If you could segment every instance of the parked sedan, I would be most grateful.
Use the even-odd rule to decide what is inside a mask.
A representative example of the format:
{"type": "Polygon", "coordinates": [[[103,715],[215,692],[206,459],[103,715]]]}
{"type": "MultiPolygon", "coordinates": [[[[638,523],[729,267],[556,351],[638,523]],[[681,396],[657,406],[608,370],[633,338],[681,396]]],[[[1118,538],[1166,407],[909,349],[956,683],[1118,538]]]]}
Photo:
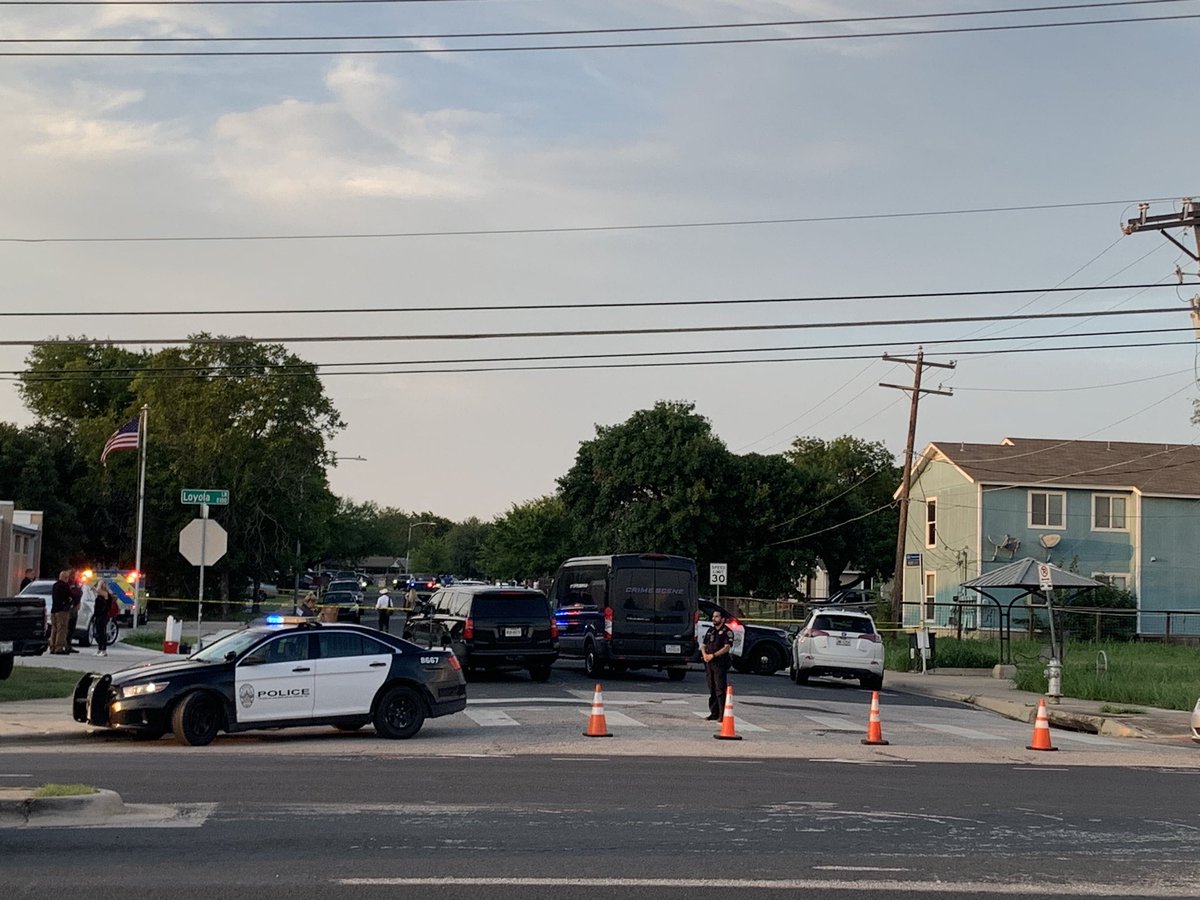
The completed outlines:
{"type": "Polygon", "coordinates": [[[697,623],[697,642],[702,643],[704,636],[711,627],[711,615],[716,609],[721,611],[734,635],[733,654],[733,665],[740,673],[770,675],[783,668],[787,664],[791,654],[791,646],[788,633],[783,629],[740,622],[738,618],[712,601],[700,599],[700,618],[697,623]]]}
{"type": "Polygon", "coordinates": [[[322,609],[336,609],[336,621],[359,623],[361,619],[362,595],[346,591],[328,591],[318,602],[318,606],[322,609]]]}
{"type": "Polygon", "coordinates": [[[426,718],[450,715],[466,707],[466,686],[458,660],[448,651],[418,647],[387,634],[353,625],[324,625],[297,617],[268,616],[262,624],[251,625],[217,640],[191,656],[138,665],[110,674],[96,672],[83,675],[73,693],[73,717],[81,723],[128,732],[152,740],[171,730],[180,742],[198,747],[210,743],[221,730],[230,733],[259,728],[328,725],[342,731],[354,731],[370,723],[381,737],[404,739],[416,735],[426,718]]]}
{"type": "Polygon", "coordinates": [[[884,646],[870,614],[846,610],[823,609],[813,613],[797,636],[793,645],[792,663],[789,673],[796,684],[805,684],[812,676],[828,676],[858,680],[865,689],[880,690],[883,684],[884,646]]]}

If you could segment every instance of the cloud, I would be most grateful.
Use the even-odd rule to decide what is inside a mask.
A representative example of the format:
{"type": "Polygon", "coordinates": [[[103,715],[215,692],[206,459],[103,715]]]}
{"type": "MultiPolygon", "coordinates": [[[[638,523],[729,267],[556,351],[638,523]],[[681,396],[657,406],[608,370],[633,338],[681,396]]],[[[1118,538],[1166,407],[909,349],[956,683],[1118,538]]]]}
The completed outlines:
{"type": "Polygon", "coordinates": [[[145,99],[144,90],[120,88],[101,83],[76,80],[63,89],[37,91],[19,87],[0,87],[0,123],[6,133],[9,152],[27,157],[48,157],[58,160],[85,161],[167,154],[177,150],[187,143],[186,129],[176,123],[148,121],[129,115],[118,117],[115,113],[128,113],[145,99]]]}
{"type": "Polygon", "coordinates": [[[495,117],[464,109],[413,110],[404,84],[367,60],[338,60],[324,78],[329,99],[320,101],[288,99],[247,112],[225,114],[215,123],[215,154],[220,173],[239,191],[276,201],[309,202],[340,197],[421,198],[452,198],[478,195],[487,191],[485,173],[490,164],[485,144],[487,133],[497,122],[495,117]]]}

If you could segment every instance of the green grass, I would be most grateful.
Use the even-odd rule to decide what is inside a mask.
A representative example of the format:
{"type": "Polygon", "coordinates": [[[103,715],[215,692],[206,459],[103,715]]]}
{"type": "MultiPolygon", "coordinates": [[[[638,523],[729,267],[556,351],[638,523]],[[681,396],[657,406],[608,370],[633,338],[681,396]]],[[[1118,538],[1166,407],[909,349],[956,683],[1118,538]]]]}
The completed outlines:
{"type": "Polygon", "coordinates": [[[166,632],[153,627],[144,626],[134,630],[121,630],[119,640],[124,643],[143,648],[161,650],[166,632]]]}
{"type": "Polygon", "coordinates": [[[98,789],[90,785],[78,784],[68,784],[48,783],[36,789],[31,796],[38,798],[77,796],[98,793],[98,789]]]}
{"type": "MultiPolygon", "coordinates": [[[[1200,647],[1149,643],[1077,643],[1068,645],[1063,674],[1063,696],[1129,706],[1148,706],[1167,709],[1191,710],[1200,696],[1200,647]],[[1097,657],[1101,649],[1108,657],[1108,672],[1097,672],[1097,657]]],[[[1043,660],[1020,655],[1014,646],[1014,658],[1018,665],[1017,688],[1043,694],[1047,687],[1043,660]]]]}
{"type": "MultiPolygon", "coordinates": [[[[1109,714],[1141,713],[1140,707],[1192,710],[1200,696],[1200,647],[1136,642],[1070,642],[1067,648],[1063,677],[1063,696],[1100,701],[1113,705],[1103,711],[1109,714]],[[1101,650],[1108,657],[1108,671],[1097,672],[1097,660],[1101,650]]],[[[990,668],[999,662],[998,640],[959,640],[939,637],[936,642],[936,665],[941,668],[990,668]]],[[[1015,684],[1018,689],[1042,694],[1048,687],[1045,675],[1047,641],[1013,637],[1012,658],[1017,668],[1015,684]]],[[[886,640],[885,649],[885,668],[894,671],[920,671],[920,659],[910,661],[906,634],[886,640]]]]}
{"type": "Polygon", "coordinates": [[[81,672],[71,671],[57,668],[47,668],[17,665],[8,679],[0,681],[0,702],[61,698],[70,697],[81,676],[81,672]]]}

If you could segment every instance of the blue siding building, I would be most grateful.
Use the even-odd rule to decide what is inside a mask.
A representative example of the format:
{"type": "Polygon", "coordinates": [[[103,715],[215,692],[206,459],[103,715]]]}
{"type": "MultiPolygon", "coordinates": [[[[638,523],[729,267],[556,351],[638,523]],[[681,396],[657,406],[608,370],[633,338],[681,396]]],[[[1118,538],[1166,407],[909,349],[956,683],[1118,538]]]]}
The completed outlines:
{"type": "Polygon", "coordinates": [[[974,596],[959,585],[1020,557],[1031,556],[1135,593],[1139,604],[1138,633],[1149,635],[1200,634],[1200,461],[1200,446],[1145,443],[1008,438],[996,445],[943,442],[929,443],[914,466],[903,578],[906,626],[922,621],[936,627],[947,625],[955,597],[972,600],[964,618],[968,625],[990,626],[990,609],[974,606],[974,596]]]}

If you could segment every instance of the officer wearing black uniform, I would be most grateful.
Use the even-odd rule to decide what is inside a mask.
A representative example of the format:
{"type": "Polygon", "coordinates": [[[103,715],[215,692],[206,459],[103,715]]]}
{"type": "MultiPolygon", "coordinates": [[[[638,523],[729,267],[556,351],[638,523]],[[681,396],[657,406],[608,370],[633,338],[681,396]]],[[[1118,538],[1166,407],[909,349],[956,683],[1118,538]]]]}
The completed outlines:
{"type": "Polygon", "coordinates": [[[705,664],[706,681],[709,692],[709,700],[710,714],[706,719],[715,722],[723,717],[728,679],[728,672],[732,662],[733,634],[725,622],[723,613],[719,610],[714,610],[712,617],[713,626],[705,635],[702,647],[702,658],[705,664]]]}

